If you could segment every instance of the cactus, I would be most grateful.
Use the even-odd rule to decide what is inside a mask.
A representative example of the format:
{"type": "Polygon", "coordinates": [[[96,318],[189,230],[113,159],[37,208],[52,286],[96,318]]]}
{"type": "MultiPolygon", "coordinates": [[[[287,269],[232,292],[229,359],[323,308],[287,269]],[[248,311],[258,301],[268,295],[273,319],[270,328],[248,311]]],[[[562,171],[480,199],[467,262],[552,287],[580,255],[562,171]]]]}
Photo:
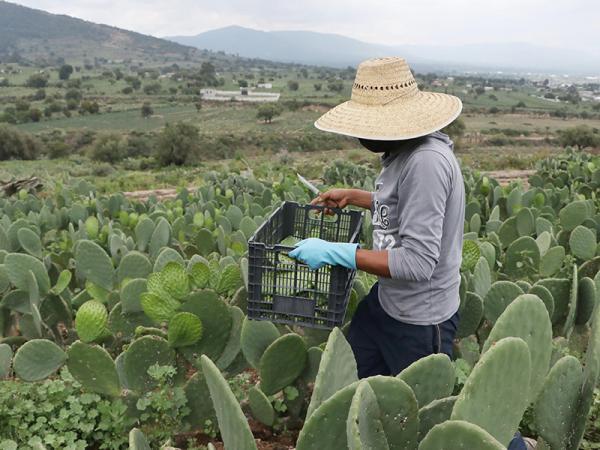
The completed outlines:
{"type": "Polygon", "coordinates": [[[206,421],[216,422],[216,415],[210,397],[210,393],[201,369],[199,370],[185,383],[184,390],[187,400],[187,404],[189,411],[185,418],[186,423],[193,429],[201,429],[205,427],[206,421]]]}
{"type": "Polygon", "coordinates": [[[189,270],[190,275],[194,284],[197,289],[202,289],[208,286],[210,281],[211,273],[210,269],[207,263],[202,261],[198,261],[191,266],[189,270]]]}
{"type": "Polygon", "coordinates": [[[518,231],[516,225],[516,217],[510,217],[503,222],[500,226],[498,230],[498,236],[502,246],[504,248],[508,247],[511,243],[518,239],[519,237],[518,231]]]}
{"type": "Polygon", "coordinates": [[[239,227],[242,232],[247,240],[251,239],[250,238],[254,233],[257,229],[258,227],[256,223],[251,217],[245,216],[244,216],[241,221],[239,227]]]}
{"type": "Polygon", "coordinates": [[[300,432],[296,446],[296,450],[304,450],[343,449],[347,448],[347,435],[346,428],[348,413],[354,395],[359,383],[353,382],[334,393],[322,402],[319,405],[306,420],[302,429],[300,432]]]}
{"type": "Polygon", "coordinates": [[[516,278],[527,276],[537,273],[540,261],[540,254],[539,249],[535,240],[528,236],[523,236],[512,242],[507,249],[504,270],[507,275],[516,278]]]}
{"type": "Polygon", "coordinates": [[[247,450],[256,449],[256,445],[247,421],[239,405],[228,384],[212,361],[204,355],[201,356],[201,365],[206,381],[217,417],[221,434],[225,448],[232,449],[247,450]]]}
{"type": "Polygon", "coordinates": [[[459,313],[460,319],[456,337],[461,338],[474,334],[477,330],[482,319],[484,306],[483,301],[479,295],[471,292],[467,292],[464,301],[460,303],[459,313]]]}
{"type": "Polygon", "coordinates": [[[142,278],[136,278],[127,282],[121,287],[120,294],[122,309],[123,313],[137,313],[143,311],[141,303],[141,295],[147,291],[147,281],[142,278]]]}
{"type": "Polygon", "coordinates": [[[585,261],[590,260],[595,256],[596,248],[596,234],[591,230],[585,226],[579,225],[571,232],[569,239],[569,246],[572,253],[578,258],[585,261]]]}
{"type": "Polygon", "coordinates": [[[419,419],[419,440],[422,440],[433,427],[450,419],[451,413],[457,398],[457,396],[452,396],[435,400],[419,409],[418,417],[419,419]]]}
{"type": "Polygon", "coordinates": [[[146,217],[140,220],[137,224],[135,228],[135,232],[137,247],[140,252],[144,252],[147,248],[151,238],[154,231],[155,226],[154,222],[150,219],[146,217]]]}
{"type": "Polygon", "coordinates": [[[180,350],[189,362],[199,368],[199,363],[198,359],[201,354],[205,354],[213,360],[217,360],[227,345],[230,336],[232,325],[232,315],[229,306],[218,297],[214,291],[208,290],[194,292],[188,296],[180,309],[185,312],[189,312],[194,314],[199,317],[202,322],[203,328],[203,334],[202,339],[193,345],[181,348],[180,350]]]}
{"type": "Polygon", "coordinates": [[[252,414],[255,419],[268,426],[272,426],[275,420],[275,412],[271,403],[265,394],[255,386],[254,386],[248,390],[248,398],[249,404],[252,414]]]}
{"type": "Polygon", "coordinates": [[[307,352],[307,359],[305,368],[302,374],[302,379],[307,383],[314,383],[318,372],[323,353],[322,349],[318,347],[310,347],[307,352]]]}
{"type": "Polygon", "coordinates": [[[114,272],[114,268],[111,260],[107,253],[97,243],[87,240],[82,240],[77,243],[75,250],[76,269],[85,279],[95,284],[108,291],[112,290],[113,284],[114,272]]]}
{"type": "Polygon", "coordinates": [[[505,446],[500,443],[491,435],[483,429],[475,424],[460,420],[451,420],[434,426],[421,442],[419,446],[419,450],[463,450],[467,449],[488,450],[505,450],[505,446]]]}
{"type": "Polygon", "coordinates": [[[484,315],[491,323],[495,322],[505,309],[515,298],[523,293],[522,289],[515,283],[508,281],[496,281],[491,287],[484,299],[484,315]]]}
{"type": "Polygon", "coordinates": [[[541,299],[545,306],[547,310],[549,317],[552,317],[554,312],[554,300],[552,295],[549,290],[542,285],[536,284],[529,289],[527,293],[530,294],[535,295],[541,299]]]}
{"type": "Polygon", "coordinates": [[[148,251],[152,257],[156,257],[159,253],[163,247],[168,247],[171,237],[171,227],[168,221],[163,218],[158,219],[158,220],[150,238],[148,251]]]}
{"type": "Polygon", "coordinates": [[[154,387],[156,382],[148,373],[149,367],[156,364],[163,366],[170,365],[175,366],[175,353],[169,346],[166,340],[156,336],[148,335],[137,339],[132,342],[124,353],[122,364],[123,375],[126,381],[126,385],[131,389],[138,392],[143,392],[154,387]]]}
{"type": "Polygon", "coordinates": [[[479,243],[481,255],[485,258],[489,265],[490,271],[494,270],[496,262],[496,249],[490,242],[484,241],[479,243]]]}
{"type": "Polygon", "coordinates": [[[24,291],[29,292],[29,270],[33,273],[36,280],[40,295],[45,295],[50,289],[50,282],[47,271],[42,262],[34,257],[29,255],[17,253],[8,253],[4,260],[4,267],[7,275],[10,281],[15,287],[24,291]]]}
{"type": "Polygon", "coordinates": [[[471,283],[472,291],[474,292],[482,298],[484,298],[491,286],[491,274],[488,262],[484,257],[481,257],[475,266],[471,283]]]}
{"type": "Polygon", "coordinates": [[[176,262],[170,261],[161,269],[161,278],[163,289],[173,298],[177,300],[183,299],[189,292],[189,278],[183,266],[176,262]]]}
{"type": "Polygon", "coordinates": [[[36,258],[41,259],[42,257],[42,243],[40,238],[38,234],[28,228],[20,228],[17,233],[18,241],[21,247],[28,253],[36,258]]]}
{"type": "Polygon", "coordinates": [[[457,399],[451,415],[451,420],[464,420],[480,426],[493,436],[504,445],[508,444],[518,427],[519,423],[528,404],[528,387],[530,382],[531,362],[527,345],[521,338],[507,337],[499,341],[481,357],[471,373],[457,399]],[[519,387],[519,391],[515,391],[515,386],[519,387]]]}
{"type": "Polygon", "coordinates": [[[461,270],[466,271],[472,271],[474,268],[480,257],[480,251],[479,247],[475,241],[471,240],[464,240],[463,244],[462,253],[462,259],[461,270]]]}
{"type": "Polygon", "coordinates": [[[152,271],[152,265],[147,257],[142,253],[135,251],[131,251],[122,258],[117,269],[117,279],[120,284],[127,279],[147,278],[152,271]]]}
{"type": "Polygon", "coordinates": [[[246,317],[243,322],[240,336],[241,348],[246,359],[253,368],[258,368],[260,360],[266,348],[281,335],[273,323],[265,321],[252,320],[246,317]]]}
{"type": "Polygon", "coordinates": [[[174,316],[181,304],[177,301],[168,296],[160,297],[149,292],[145,292],[140,295],[140,303],[145,315],[158,324],[169,321],[174,316]]]}
{"type": "Polygon", "coordinates": [[[146,438],[142,431],[134,427],[129,434],[129,450],[152,450],[148,443],[146,438]]]}
{"type": "Polygon", "coordinates": [[[33,339],[22,345],[16,352],[13,362],[13,368],[16,375],[24,381],[36,381],[41,380],[49,376],[58,370],[65,362],[67,357],[64,351],[54,343],[48,340],[42,339],[33,339]]]}
{"type": "Polygon", "coordinates": [[[569,203],[559,211],[559,217],[560,223],[564,230],[570,231],[583,223],[585,219],[589,217],[590,213],[587,201],[576,201],[569,203]]]}
{"type": "Polygon", "coordinates": [[[505,310],[496,322],[483,346],[482,352],[487,352],[497,342],[506,337],[515,337],[523,339],[528,346],[531,358],[531,378],[529,386],[530,401],[534,400],[541,389],[544,378],[548,372],[552,349],[552,326],[547,310],[542,301],[537,296],[530,294],[523,294],[516,298],[505,310]]]}
{"type": "Polygon", "coordinates": [[[189,346],[194,344],[200,340],[202,336],[202,321],[195,315],[188,312],[181,312],[176,314],[170,319],[168,327],[168,343],[174,348],[189,346]]]}
{"type": "Polygon", "coordinates": [[[78,336],[82,341],[87,343],[95,341],[104,336],[107,332],[108,318],[108,312],[103,304],[95,300],[89,300],[80,307],[77,312],[75,322],[75,326],[78,336]]]}
{"type": "Polygon", "coordinates": [[[153,268],[153,272],[161,272],[168,263],[173,262],[184,266],[184,260],[180,253],[174,249],[169,247],[165,247],[157,254],[153,268]]]}
{"type": "Polygon", "coordinates": [[[563,261],[565,257],[565,251],[564,247],[560,246],[554,246],[549,249],[541,258],[539,268],[540,275],[546,277],[550,277],[557,273],[560,269],[562,265],[563,261]]]}
{"type": "Polygon", "coordinates": [[[270,395],[274,394],[290,384],[302,373],[306,363],[306,346],[302,338],[296,334],[290,333],[280,337],[267,347],[260,360],[259,367],[261,389],[265,394],[270,395]]]}
{"type": "Polygon", "coordinates": [[[535,220],[532,211],[528,208],[523,208],[518,211],[516,218],[516,224],[517,230],[520,236],[530,236],[534,233],[535,229],[535,220]]]}
{"type": "Polygon", "coordinates": [[[10,374],[11,368],[11,363],[13,354],[11,346],[3,342],[0,346],[0,380],[7,378],[10,374]]]}
{"type": "Polygon", "coordinates": [[[361,381],[354,395],[350,406],[346,425],[348,445],[348,450],[376,449],[388,450],[389,446],[387,440],[380,418],[381,414],[376,396],[368,381],[361,381]]]}
{"type": "Polygon", "coordinates": [[[596,285],[592,279],[588,277],[583,277],[578,281],[577,304],[575,322],[576,325],[585,325],[590,319],[594,310],[598,296],[596,285]]]}
{"type": "Polygon", "coordinates": [[[226,295],[230,295],[234,293],[243,283],[240,268],[237,264],[233,263],[226,266],[219,272],[218,279],[215,289],[219,294],[226,295]]]}
{"type": "Polygon", "coordinates": [[[554,302],[554,311],[551,319],[553,324],[556,324],[565,319],[567,315],[569,306],[571,287],[572,283],[569,279],[561,278],[547,278],[538,281],[535,285],[540,285],[545,287],[551,292],[554,302]]]}
{"type": "Polygon", "coordinates": [[[568,339],[570,336],[574,325],[577,312],[578,292],[578,274],[577,265],[573,264],[571,284],[571,288],[569,298],[568,310],[563,329],[563,335],[568,339]]]}
{"type": "Polygon", "coordinates": [[[214,362],[220,370],[225,370],[231,365],[241,351],[241,330],[245,315],[241,309],[235,306],[230,307],[232,322],[230,334],[226,345],[218,359],[214,362]]]}
{"type": "Polygon", "coordinates": [[[417,401],[411,389],[405,382],[398,378],[381,376],[367,378],[367,381],[375,393],[381,414],[380,418],[389,446],[390,450],[416,449],[417,445],[418,427],[418,410],[417,401]]]}
{"type": "Polygon", "coordinates": [[[455,370],[448,356],[444,354],[432,354],[416,361],[402,371],[397,377],[407,383],[413,390],[420,408],[435,400],[449,396],[453,391],[455,379],[455,370]]]}
{"type": "Polygon", "coordinates": [[[330,334],[324,351],[321,359],[319,369],[316,377],[315,384],[306,416],[308,420],[320,405],[341,389],[358,380],[357,369],[355,358],[351,348],[342,333],[338,328],[334,328],[330,334]]]}
{"type": "Polygon", "coordinates": [[[566,449],[569,441],[572,426],[583,383],[583,373],[581,364],[578,359],[572,356],[565,356],[556,363],[545,378],[539,395],[533,409],[535,425],[540,434],[552,449],[566,449]]]}
{"type": "Polygon", "coordinates": [[[206,256],[212,253],[216,249],[216,244],[213,236],[211,232],[205,228],[201,228],[196,234],[196,245],[200,254],[206,256]]]}
{"type": "Polygon", "coordinates": [[[119,380],[114,361],[106,350],[99,346],[86,344],[78,341],[71,345],[67,351],[67,366],[71,375],[87,390],[110,396],[119,396],[121,390],[119,380]]]}
{"type": "Polygon", "coordinates": [[[540,252],[541,257],[549,250],[552,240],[552,236],[549,231],[545,231],[540,234],[539,233],[536,239],[536,243],[540,252]]]}
{"type": "Polygon", "coordinates": [[[148,327],[153,325],[153,321],[146,316],[143,312],[131,313],[123,314],[121,303],[117,303],[110,311],[108,319],[108,330],[118,339],[130,340],[134,335],[136,327],[141,326],[148,327]]]}

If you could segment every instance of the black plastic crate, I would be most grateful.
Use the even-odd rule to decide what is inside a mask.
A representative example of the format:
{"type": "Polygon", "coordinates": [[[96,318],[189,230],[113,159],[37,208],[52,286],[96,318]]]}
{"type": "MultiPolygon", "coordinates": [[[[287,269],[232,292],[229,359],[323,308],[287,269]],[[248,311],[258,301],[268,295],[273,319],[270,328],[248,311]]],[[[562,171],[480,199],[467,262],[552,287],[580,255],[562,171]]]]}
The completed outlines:
{"type": "Polygon", "coordinates": [[[290,236],[300,239],[316,237],[329,241],[355,243],[359,240],[362,223],[362,212],[331,208],[335,214],[329,215],[322,213],[323,207],[284,202],[276,211],[272,213],[249,240],[249,269],[248,318],[260,320],[267,320],[278,323],[294,324],[311,328],[330,329],[343,323],[355,272],[340,266],[325,266],[315,271],[311,270],[308,266],[286,256],[294,247],[280,244],[281,241],[290,236]]]}

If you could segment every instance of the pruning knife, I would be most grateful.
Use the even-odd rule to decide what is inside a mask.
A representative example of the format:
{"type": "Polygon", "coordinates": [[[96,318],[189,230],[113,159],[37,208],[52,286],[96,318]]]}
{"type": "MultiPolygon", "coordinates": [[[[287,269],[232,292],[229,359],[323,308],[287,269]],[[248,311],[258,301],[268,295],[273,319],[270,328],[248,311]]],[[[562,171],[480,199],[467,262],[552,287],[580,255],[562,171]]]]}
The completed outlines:
{"type": "Polygon", "coordinates": [[[298,173],[297,174],[298,178],[303,185],[310,190],[313,194],[317,195],[317,196],[321,194],[320,190],[316,187],[313,184],[298,173]]]}

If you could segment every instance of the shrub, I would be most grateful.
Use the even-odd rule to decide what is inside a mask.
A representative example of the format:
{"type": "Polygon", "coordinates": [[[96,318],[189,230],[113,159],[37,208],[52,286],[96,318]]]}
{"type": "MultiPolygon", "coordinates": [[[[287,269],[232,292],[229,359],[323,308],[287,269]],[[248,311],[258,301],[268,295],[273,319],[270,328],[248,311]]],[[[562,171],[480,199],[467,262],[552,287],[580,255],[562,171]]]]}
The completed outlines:
{"type": "Polygon", "coordinates": [[[292,91],[296,91],[299,89],[299,85],[298,81],[294,80],[288,80],[287,85],[289,90],[292,91]]]}
{"type": "Polygon", "coordinates": [[[271,103],[265,103],[260,105],[257,111],[257,118],[263,119],[265,123],[271,123],[273,117],[280,115],[281,111],[278,105],[271,103]]]}
{"type": "Polygon", "coordinates": [[[154,111],[150,103],[149,102],[145,102],[142,106],[141,109],[141,113],[142,117],[147,118],[153,115],[154,113],[154,111]]]}
{"type": "Polygon", "coordinates": [[[114,164],[115,163],[121,160],[125,157],[125,151],[121,136],[114,134],[108,134],[100,137],[93,146],[90,152],[90,158],[96,161],[100,161],[114,164]]]}
{"type": "Polygon", "coordinates": [[[48,75],[43,73],[35,73],[37,74],[32,74],[27,80],[25,84],[27,87],[36,88],[45,88],[48,84],[48,75]]]}
{"type": "Polygon", "coordinates": [[[21,132],[15,128],[3,125],[0,125],[0,160],[29,160],[36,159],[44,151],[44,147],[39,141],[28,134],[21,132]]]}
{"type": "Polygon", "coordinates": [[[586,125],[581,125],[569,128],[559,131],[559,140],[562,146],[575,146],[580,150],[586,147],[595,147],[600,146],[600,134],[597,129],[593,129],[586,125]]]}
{"type": "Polygon", "coordinates": [[[199,133],[197,128],[193,125],[182,122],[175,124],[167,124],[158,136],[156,152],[156,158],[160,164],[164,166],[171,165],[184,165],[187,161],[188,155],[193,155],[197,153],[199,148],[199,133]]]}

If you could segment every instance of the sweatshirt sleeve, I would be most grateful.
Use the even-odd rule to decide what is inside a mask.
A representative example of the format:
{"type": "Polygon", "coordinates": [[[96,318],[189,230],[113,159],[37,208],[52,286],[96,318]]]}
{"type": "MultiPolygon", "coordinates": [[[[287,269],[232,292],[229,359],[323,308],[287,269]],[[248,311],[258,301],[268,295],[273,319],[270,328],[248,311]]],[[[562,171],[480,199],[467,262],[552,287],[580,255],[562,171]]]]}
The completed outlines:
{"type": "Polygon", "coordinates": [[[388,251],[388,264],[392,278],[413,281],[429,281],[440,258],[442,232],[446,205],[452,184],[452,176],[451,163],[438,151],[423,149],[412,155],[400,177],[398,185],[399,215],[399,246],[388,251]]]}

